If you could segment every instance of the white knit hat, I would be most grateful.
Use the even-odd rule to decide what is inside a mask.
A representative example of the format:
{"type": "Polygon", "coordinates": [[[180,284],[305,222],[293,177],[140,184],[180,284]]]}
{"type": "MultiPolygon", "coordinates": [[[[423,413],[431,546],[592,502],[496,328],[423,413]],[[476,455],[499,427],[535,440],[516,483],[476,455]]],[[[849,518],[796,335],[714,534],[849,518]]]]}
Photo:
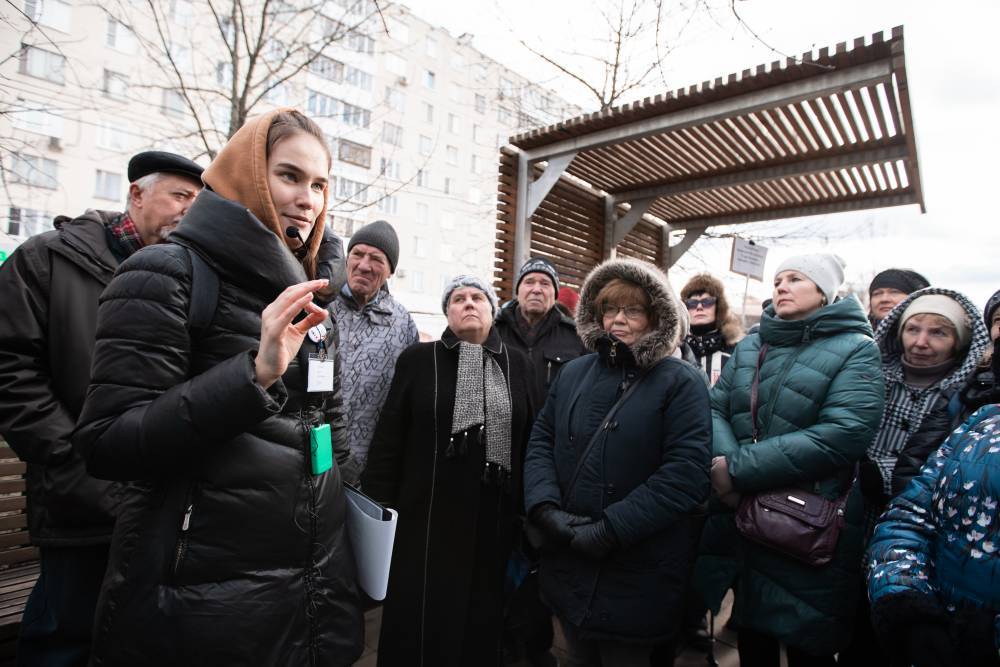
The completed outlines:
{"type": "Polygon", "coordinates": [[[845,261],[837,255],[830,253],[816,253],[790,257],[781,264],[775,273],[777,275],[785,271],[793,270],[800,273],[816,284],[820,291],[825,295],[827,304],[833,303],[837,293],[844,280],[845,261]]]}
{"type": "Polygon", "coordinates": [[[957,349],[964,350],[969,346],[971,339],[971,328],[968,314],[964,308],[959,302],[944,294],[925,294],[912,300],[900,316],[898,330],[901,337],[907,320],[918,314],[933,314],[943,317],[951,322],[956,329],[958,342],[957,349]]]}

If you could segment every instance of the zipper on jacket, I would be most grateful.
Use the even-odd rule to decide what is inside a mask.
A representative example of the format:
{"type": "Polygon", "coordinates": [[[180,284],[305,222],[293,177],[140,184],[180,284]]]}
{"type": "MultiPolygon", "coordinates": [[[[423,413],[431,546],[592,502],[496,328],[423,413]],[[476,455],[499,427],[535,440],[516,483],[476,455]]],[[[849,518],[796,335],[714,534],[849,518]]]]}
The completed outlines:
{"type": "Polygon", "coordinates": [[[611,366],[615,366],[617,351],[617,343],[612,341],[609,353],[609,362],[611,366]]]}
{"type": "Polygon", "coordinates": [[[546,383],[550,383],[551,381],[551,368],[552,364],[551,361],[547,361],[546,383]]]}
{"type": "Polygon", "coordinates": [[[196,487],[192,485],[187,492],[184,505],[185,511],[183,516],[180,530],[180,534],[175,552],[175,556],[172,571],[173,576],[176,577],[185,556],[188,544],[188,533],[193,512],[194,506],[194,499],[196,487]]]}

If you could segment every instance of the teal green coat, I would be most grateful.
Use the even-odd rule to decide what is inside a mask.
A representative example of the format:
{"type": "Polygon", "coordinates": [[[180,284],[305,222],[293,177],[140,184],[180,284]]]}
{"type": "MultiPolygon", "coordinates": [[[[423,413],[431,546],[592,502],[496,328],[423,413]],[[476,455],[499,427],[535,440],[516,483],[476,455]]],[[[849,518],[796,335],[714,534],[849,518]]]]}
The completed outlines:
{"type": "MultiPolygon", "coordinates": [[[[836,499],[876,433],[882,412],[884,393],[879,354],[866,316],[856,298],[847,298],[820,309],[804,320],[786,322],[775,317],[772,306],[764,312],[759,333],[740,341],[711,394],[714,456],[725,456],[737,491],[746,494],[793,486],[836,499]],[[769,345],[760,373],[758,412],[759,442],[753,443],[750,390],[763,341],[769,345]]],[[[736,530],[732,511],[716,501],[704,532],[696,568],[696,584],[710,607],[716,611],[727,588],[733,587],[737,595],[733,615],[738,626],[765,633],[815,656],[835,653],[849,641],[860,582],[863,547],[863,510],[859,492],[851,492],[835,557],[828,565],[813,567],[743,539],[736,530]]]]}

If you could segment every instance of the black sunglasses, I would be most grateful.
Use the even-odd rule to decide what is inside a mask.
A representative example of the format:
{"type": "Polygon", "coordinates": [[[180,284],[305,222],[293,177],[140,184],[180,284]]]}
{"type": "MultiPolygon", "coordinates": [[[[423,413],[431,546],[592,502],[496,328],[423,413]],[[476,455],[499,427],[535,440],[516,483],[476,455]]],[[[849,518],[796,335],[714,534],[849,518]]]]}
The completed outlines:
{"type": "Polygon", "coordinates": [[[692,298],[686,299],[684,303],[689,310],[694,310],[700,305],[706,309],[713,306],[717,303],[717,299],[714,297],[705,297],[700,299],[692,298]]]}

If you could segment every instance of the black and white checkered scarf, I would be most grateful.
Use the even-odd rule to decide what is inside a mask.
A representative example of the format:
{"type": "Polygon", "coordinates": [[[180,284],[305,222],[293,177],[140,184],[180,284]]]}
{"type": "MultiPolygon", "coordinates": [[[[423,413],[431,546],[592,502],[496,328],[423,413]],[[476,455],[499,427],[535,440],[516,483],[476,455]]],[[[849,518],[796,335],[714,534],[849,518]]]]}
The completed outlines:
{"type": "Polygon", "coordinates": [[[486,461],[498,464],[508,472],[511,468],[510,456],[511,450],[511,417],[512,413],[510,391],[503,371],[493,355],[487,354],[483,346],[462,341],[459,345],[459,353],[451,439],[476,437],[481,441],[485,438],[486,461]]]}

